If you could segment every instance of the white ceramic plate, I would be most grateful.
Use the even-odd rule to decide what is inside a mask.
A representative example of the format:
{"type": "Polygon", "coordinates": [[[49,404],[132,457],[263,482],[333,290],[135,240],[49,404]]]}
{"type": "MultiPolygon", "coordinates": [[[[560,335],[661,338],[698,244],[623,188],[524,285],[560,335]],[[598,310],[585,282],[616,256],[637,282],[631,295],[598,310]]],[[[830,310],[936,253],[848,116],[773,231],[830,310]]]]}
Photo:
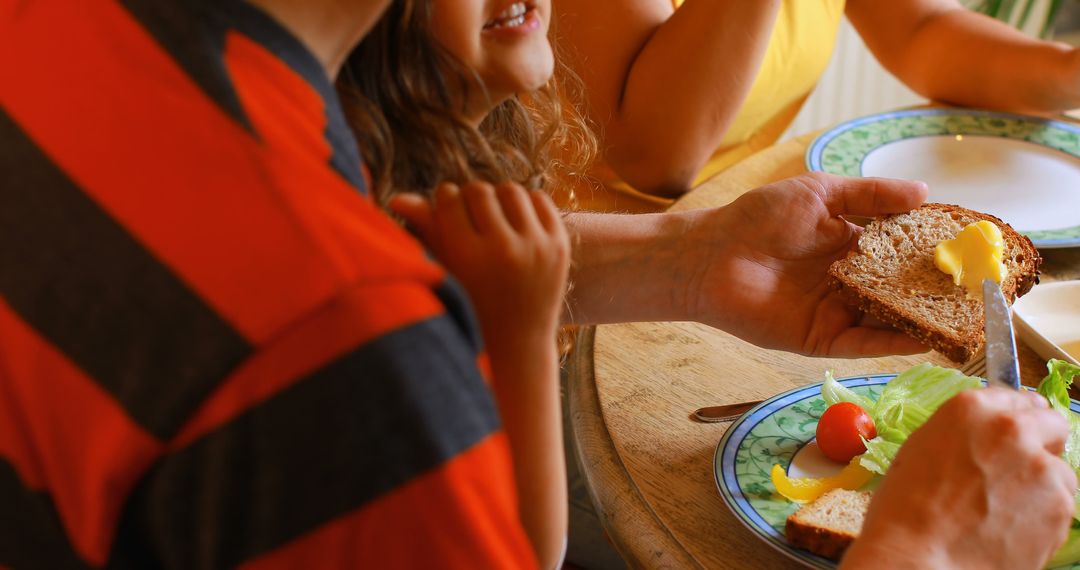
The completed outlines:
{"type": "MultiPolygon", "coordinates": [[[[814,456],[820,454],[813,443],[817,422],[826,407],[820,392],[821,382],[781,393],[763,402],[734,422],[719,442],[714,457],[714,478],[723,500],[741,522],[759,538],[780,552],[806,566],[819,569],[833,569],[836,565],[831,561],[790,545],[785,539],[783,530],[786,518],[799,507],[776,493],[769,474],[773,464],[781,464],[791,476],[827,476],[835,473],[840,467],[832,463],[822,468],[824,462],[814,456]]],[[[858,393],[875,400],[894,373],[839,379],[840,383],[858,393]]],[[[1074,400],[1069,404],[1073,412],[1080,413],[1080,404],[1074,400]]],[[[1067,568],[1079,569],[1079,564],[1067,568]]]]}
{"type": "Polygon", "coordinates": [[[1013,307],[1014,319],[1018,335],[1043,358],[1056,358],[1069,361],[1080,366],[1080,280],[1053,282],[1036,285],[1029,293],[1017,300],[1013,307]]]}
{"type": "Polygon", "coordinates": [[[1062,122],[1010,114],[958,109],[916,109],[873,115],[844,123],[822,134],[811,145],[806,155],[807,169],[842,175],[916,179],[928,182],[931,201],[959,205],[997,216],[1031,238],[1038,248],[1080,246],[1080,127],[1062,122]]]}

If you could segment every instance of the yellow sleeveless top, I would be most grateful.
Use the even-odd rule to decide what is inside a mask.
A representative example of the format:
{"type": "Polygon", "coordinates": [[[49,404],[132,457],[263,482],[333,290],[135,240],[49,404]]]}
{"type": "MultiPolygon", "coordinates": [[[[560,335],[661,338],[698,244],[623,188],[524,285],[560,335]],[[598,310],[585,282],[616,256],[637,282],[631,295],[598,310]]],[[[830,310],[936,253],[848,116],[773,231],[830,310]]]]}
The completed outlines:
{"type": "MultiPolygon", "coordinates": [[[[773,144],[791,123],[827,66],[833,50],[844,10],[844,0],[783,0],[761,67],[743,104],[717,149],[695,180],[694,186],[750,155],[773,144]]],[[[614,191],[624,196],[612,196],[614,204],[593,204],[592,207],[613,207],[620,210],[643,210],[664,208],[671,201],[637,192],[616,177],[606,165],[598,167],[598,176],[608,189],[605,193],[614,191]],[[645,200],[646,205],[632,204],[635,200],[645,200]]],[[[685,0],[672,0],[677,8],[685,0]]]]}

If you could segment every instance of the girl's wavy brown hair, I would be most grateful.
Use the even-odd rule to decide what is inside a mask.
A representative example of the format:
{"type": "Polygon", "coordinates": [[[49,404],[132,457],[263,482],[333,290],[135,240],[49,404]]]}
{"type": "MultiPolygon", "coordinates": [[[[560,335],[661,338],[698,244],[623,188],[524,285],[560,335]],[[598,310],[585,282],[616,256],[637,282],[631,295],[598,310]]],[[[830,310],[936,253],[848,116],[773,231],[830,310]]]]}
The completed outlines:
{"type": "MultiPolygon", "coordinates": [[[[383,204],[393,194],[406,191],[428,194],[437,184],[447,181],[459,184],[478,179],[494,183],[515,182],[529,189],[572,188],[586,180],[586,172],[596,150],[596,140],[580,109],[583,96],[580,80],[557,58],[555,76],[535,92],[512,97],[497,105],[476,129],[466,121],[462,111],[471,89],[483,88],[479,77],[440,45],[431,34],[432,0],[396,0],[345,63],[337,81],[337,90],[372,177],[374,197],[383,204]]],[[[565,205],[573,206],[572,192],[563,192],[565,205]]]]}

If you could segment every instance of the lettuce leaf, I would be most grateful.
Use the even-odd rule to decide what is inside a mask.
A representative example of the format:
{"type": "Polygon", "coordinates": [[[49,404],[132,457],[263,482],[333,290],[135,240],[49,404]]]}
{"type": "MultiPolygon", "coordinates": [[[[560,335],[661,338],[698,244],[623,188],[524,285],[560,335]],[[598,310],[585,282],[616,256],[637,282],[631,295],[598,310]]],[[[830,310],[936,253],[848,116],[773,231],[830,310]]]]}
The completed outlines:
{"type": "Polygon", "coordinates": [[[874,402],[868,398],[858,394],[836,381],[832,371],[828,370],[825,374],[825,380],[821,388],[821,393],[827,407],[840,402],[850,402],[855,404],[868,411],[873,408],[874,402]]]}
{"type": "MultiPolygon", "coordinates": [[[[1047,364],[1049,374],[1038,385],[1037,392],[1047,398],[1051,408],[1063,415],[1069,421],[1070,431],[1063,457],[1080,477],[1080,416],[1070,411],[1070,401],[1068,391],[1075,376],[1080,376],[1080,367],[1058,359],[1051,359],[1047,364]]],[[[1067,565],[1080,561],[1080,511],[1080,488],[1074,495],[1074,523],[1065,543],[1054,555],[1048,564],[1048,567],[1067,565]]]]}
{"type": "Polygon", "coordinates": [[[1040,383],[1037,388],[1037,392],[1047,398],[1052,409],[1056,410],[1070,422],[1070,432],[1063,457],[1075,470],[1080,470],[1080,416],[1070,411],[1070,400],[1068,390],[1072,384],[1074,376],[1080,376],[1080,367],[1059,359],[1051,359],[1047,364],[1049,374],[1040,383]]]}
{"type": "Polygon", "coordinates": [[[902,444],[912,432],[923,424],[937,408],[950,398],[963,390],[981,387],[981,379],[964,375],[955,369],[943,368],[924,363],[908,369],[887,384],[875,403],[843,386],[828,373],[822,387],[822,395],[827,405],[842,401],[854,402],[864,408],[874,420],[878,436],[866,442],[867,452],[860,457],[860,464],[865,468],[876,473],[884,474],[902,444]]]}
{"type": "Polygon", "coordinates": [[[980,378],[966,376],[956,369],[944,368],[924,363],[908,369],[887,384],[870,413],[877,422],[883,422],[890,427],[903,430],[908,435],[923,424],[938,407],[961,391],[980,387],[982,382],[980,378]]]}
{"type": "Polygon", "coordinates": [[[859,459],[860,465],[864,468],[872,472],[883,475],[890,465],[892,460],[896,455],[900,447],[900,443],[895,443],[887,440],[879,436],[865,442],[867,450],[859,459]]]}

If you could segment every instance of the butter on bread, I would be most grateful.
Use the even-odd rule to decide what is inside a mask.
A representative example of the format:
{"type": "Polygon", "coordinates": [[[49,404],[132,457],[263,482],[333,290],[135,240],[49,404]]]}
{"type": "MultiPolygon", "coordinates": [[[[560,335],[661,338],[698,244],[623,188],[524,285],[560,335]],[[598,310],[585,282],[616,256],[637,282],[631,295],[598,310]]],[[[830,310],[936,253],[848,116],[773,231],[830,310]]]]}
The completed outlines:
{"type": "Polygon", "coordinates": [[[786,519],[785,535],[790,544],[830,559],[838,561],[848,547],[859,536],[871,496],[870,492],[839,489],[833,489],[813,501],[802,506],[786,519]]]}
{"type": "Polygon", "coordinates": [[[1007,273],[1000,286],[1009,304],[1036,284],[1042,258],[1030,240],[996,217],[956,206],[930,203],[907,213],[888,216],[871,222],[860,237],[858,247],[829,268],[830,283],[847,303],[899,329],[958,363],[968,362],[984,345],[984,311],[981,297],[973,296],[935,266],[934,251],[938,243],[953,238],[967,225],[985,219],[998,226],[1004,239],[1003,259],[1007,273]]]}

